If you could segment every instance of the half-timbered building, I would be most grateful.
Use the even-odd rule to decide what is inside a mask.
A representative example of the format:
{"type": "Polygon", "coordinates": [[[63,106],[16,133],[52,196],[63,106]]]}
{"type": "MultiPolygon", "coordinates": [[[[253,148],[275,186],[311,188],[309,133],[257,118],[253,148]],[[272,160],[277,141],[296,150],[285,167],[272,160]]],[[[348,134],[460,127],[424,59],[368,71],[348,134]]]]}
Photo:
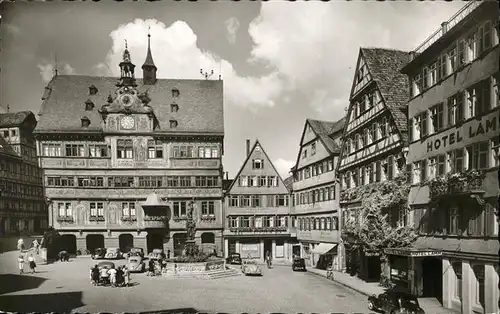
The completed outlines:
{"type": "MultiPolygon", "coordinates": [[[[340,186],[340,204],[342,212],[342,225],[348,219],[358,219],[357,212],[361,203],[358,192],[377,182],[394,179],[405,166],[405,147],[407,143],[407,127],[406,104],[409,97],[408,86],[408,78],[398,71],[409,61],[409,53],[396,50],[376,48],[361,48],[359,54],[350,96],[350,102],[343,135],[343,145],[338,167],[340,186]]],[[[358,273],[361,278],[368,280],[378,280],[380,273],[380,264],[379,257],[373,252],[365,252],[361,250],[350,250],[350,244],[351,239],[345,238],[344,247],[346,251],[346,271],[353,273],[358,273]]],[[[406,213],[390,213],[389,218],[392,224],[406,224],[406,213]]]]}
{"type": "Polygon", "coordinates": [[[61,233],[65,248],[70,252],[90,250],[100,247],[118,247],[124,251],[131,247],[141,247],[148,251],[159,247],[176,255],[182,254],[186,238],[185,223],[188,206],[194,202],[197,227],[196,241],[213,252],[214,248],[222,253],[222,174],[221,157],[223,153],[224,122],[223,117],[223,85],[221,80],[157,79],[148,36],[148,47],[146,59],[142,67],[143,79],[136,79],[129,50],[125,49],[120,67],[121,77],[98,77],[67,75],[54,76],[45,89],[39,122],[35,130],[40,165],[44,170],[45,191],[50,200],[49,223],[61,233]]]}
{"type": "Polygon", "coordinates": [[[224,231],[224,241],[226,258],[230,253],[240,253],[243,258],[250,258],[264,261],[266,254],[270,254],[273,260],[277,262],[292,261],[292,245],[295,235],[291,233],[291,219],[289,211],[289,191],[258,139],[250,149],[250,140],[246,140],[246,158],[236,176],[227,190],[225,197],[225,211],[226,225],[224,231]]]}
{"type": "Polygon", "coordinates": [[[33,136],[33,130],[37,123],[35,115],[29,111],[0,113],[0,236],[42,234],[48,226],[47,213],[42,184],[42,174],[37,162],[35,140],[33,136]]]}
{"type": "Polygon", "coordinates": [[[339,193],[336,169],[340,152],[342,132],[344,128],[345,118],[335,122],[323,121],[311,119],[306,119],[300,142],[299,150],[295,165],[291,171],[293,175],[293,195],[294,199],[293,214],[297,222],[297,238],[300,244],[299,255],[308,261],[309,266],[317,267],[325,269],[332,262],[337,269],[341,263],[339,263],[338,245],[340,241],[339,226],[339,193]]]}

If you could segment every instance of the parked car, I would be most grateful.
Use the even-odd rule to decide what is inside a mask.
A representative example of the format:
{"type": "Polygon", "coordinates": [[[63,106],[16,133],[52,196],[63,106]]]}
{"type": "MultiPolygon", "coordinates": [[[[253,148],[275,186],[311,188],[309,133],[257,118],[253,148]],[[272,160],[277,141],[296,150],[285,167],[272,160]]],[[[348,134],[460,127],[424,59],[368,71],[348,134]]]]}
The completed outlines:
{"type": "Polygon", "coordinates": [[[371,310],[379,310],[385,313],[397,313],[420,314],[424,314],[425,312],[420,306],[417,298],[410,294],[404,292],[394,291],[391,290],[380,294],[378,296],[374,295],[368,297],[368,308],[371,310]]]}
{"type": "Polygon", "coordinates": [[[245,260],[242,265],[241,268],[243,274],[248,275],[257,275],[262,276],[262,271],[255,261],[251,260],[245,260]]]}
{"type": "Polygon", "coordinates": [[[134,256],[141,256],[139,257],[144,258],[144,250],[143,248],[133,247],[128,250],[128,253],[124,254],[127,255],[124,257],[128,258],[134,256]]]}
{"type": "Polygon", "coordinates": [[[99,270],[101,270],[103,268],[111,269],[112,268],[116,268],[115,264],[113,262],[109,261],[102,261],[97,264],[99,270]]]}
{"type": "Polygon", "coordinates": [[[107,248],[105,258],[108,259],[118,259],[122,258],[122,254],[119,249],[120,248],[107,248]]]}
{"type": "Polygon", "coordinates": [[[305,260],[302,258],[296,258],[293,260],[292,269],[294,271],[301,269],[300,270],[306,271],[306,269],[305,260]]]}
{"type": "Polygon", "coordinates": [[[156,260],[164,258],[165,255],[162,249],[153,249],[153,251],[149,254],[149,258],[152,259],[156,260]]]}
{"type": "Polygon", "coordinates": [[[146,268],[142,257],[140,256],[132,256],[128,258],[127,264],[127,268],[128,268],[130,272],[144,272],[146,268]]]}
{"type": "Polygon", "coordinates": [[[107,251],[106,248],[96,248],[92,254],[91,253],[91,258],[94,259],[104,259],[107,251]]]}
{"type": "Polygon", "coordinates": [[[232,264],[236,264],[241,265],[242,263],[241,255],[238,253],[230,253],[226,260],[226,263],[232,264]]]}

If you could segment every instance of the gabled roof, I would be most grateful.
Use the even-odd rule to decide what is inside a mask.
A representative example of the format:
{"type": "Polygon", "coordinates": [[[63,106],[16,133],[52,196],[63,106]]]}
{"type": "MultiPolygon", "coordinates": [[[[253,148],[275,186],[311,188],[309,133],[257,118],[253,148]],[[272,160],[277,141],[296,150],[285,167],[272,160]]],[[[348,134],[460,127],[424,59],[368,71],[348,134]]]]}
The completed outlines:
{"type": "Polygon", "coordinates": [[[360,57],[363,57],[369,72],[376,83],[386,106],[393,118],[395,125],[399,132],[403,142],[407,143],[408,139],[407,132],[407,121],[406,110],[407,102],[410,98],[409,89],[409,81],[408,77],[400,72],[401,68],[410,61],[410,56],[409,52],[390,49],[378,48],[360,48],[360,57]]]}
{"type": "Polygon", "coordinates": [[[0,113],[0,127],[10,127],[19,126],[21,125],[30,117],[36,121],[36,119],[34,115],[31,111],[19,111],[21,112],[4,113],[0,113]]]}
{"type": "MultiPolygon", "coordinates": [[[[159,132],[171,134],[194,133],[204,133],[222,135],[224,131],[223,98],[223,82],[219,80],[158,79],[154,85],[144,85],[141,79],[137,79],[137,90],[140,94],[146,91],[151,100],[148,104],[152,108],[158,122],[155,132],[159,132]],[[170,105],[175,102],[179,108],[178,112],[171,113],[170,105]],[[176,128],[170,128],[170,120],[175,120],[179,123],[176,128]],[[176,88],[179,92],[179,97],[172,99],[172,92],[176,88]]],[[[54,77],[47,87],[50,93],[46,93],[39,113],[40,119],[35,131],[41,133],[53,131],[60,132],[102,132],[101,116],[98,111],[107,101],[109,94],[114,95],[117,88],[118,77],[102,77],[67,75],[60,75],[54,77]],[[91,122],[88,128],[81,128],[81,120],[82,116],[87,116],[91,122]],[[85,103],[89,99],[97,106],[91,111],[85,111],[85,103]],[[89,95],[89,85],[95,85],[99,92],[94,95],[89,95]]]]}
{"type": "MultiPolygon", "coordinates": [[[[346,117],[334,122],[318,120],[307,118],[303,130],[300,142],[301,147],[307,129],[307,125],[310,125],[312,130],[318,137],[323,144],[327,151],[331,154],[339,153],[341,148],[337,144],[331,136],[332,135],[340,131],[342,131],[346,122],[346,117]]],[[[296,169],[299,161],[301,150],[299,149],[295,165],[291,169],[292,171],[296,169]]]]}
{"type": "MultiPolygon", "coordinates": [[[[262,146],[259,142],[259,140],[257,139],[246,157],[245,160],[239,170],[237,174],[229,186],[226,191],[229,193],[230,191],[233,187],[236,182],[237,182],[240,175],[245,166],[248,162],[258,144],[259,145],[261,150],[264,155],[269,161],[271,165],[273,170],[276,174],[282,185],[286,187],[286,186],[281,176],[277,170],[269,157],[262,146]]],[[[289,192],[288,188],[287,189],[289,192]]]]}
{"type": "Polygon", "coordinates": [[[287,177],[284,181],[284,184],[286,188],[287,188],[289,192],[292,192],[293,182],[293,176],[291,176],[287,177]]]}

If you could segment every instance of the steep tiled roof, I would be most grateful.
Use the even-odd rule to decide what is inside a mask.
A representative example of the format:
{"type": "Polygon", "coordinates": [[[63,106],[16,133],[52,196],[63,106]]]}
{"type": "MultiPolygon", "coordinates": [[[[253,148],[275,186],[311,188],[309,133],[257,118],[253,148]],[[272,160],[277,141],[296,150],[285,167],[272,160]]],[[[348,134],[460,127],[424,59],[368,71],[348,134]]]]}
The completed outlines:
{"type": "MultiPolygon", "coordinates": [[[[152,107],[159,124],[155,129],[156,132],[175,133],[202,133],[220,134],[224,133],[223,98],[223,82],[218,80],[158,79],[154,85],[143,85],[142,80],[136,79],[138,93],[146,92],[151,100],[148,105],[152,107]],[[178,112],[171,113],[170,105],[174,102],[172,95],[172,89],[177,89],[180,95],[174,100],[179,107],[178,112]],[[169,126],[172,119],[178,121],[178,126],[172,130],[169,126]]],[[[40,112],[40,120],[34,132],[56,131],[60,132],[83,131],[102,131],[101,118],[98,112],[102,105],[107,104],[108,94],[115,95],[118,78],[112,77],[101,77],[66,75],[54,76],[47,88],[40,112]],[[82,129],[80,119],[84,116],[88,117],[90,121],[89,127],[82,129]],[[90,99],[96,106],[92,111],[85,111],[85,102],[90,99]],[[89,95],[89,85],[95,85],[99,92],[94,95],[89,95]]]]}
{"type": "Polygon", "coordinates": [[[406,105],[409,98],[409,82],[408,77],[400,72],[401,68],[410,61],[410,57],[409,52],[388,49],[376,48],[361,48],[361,53],[366,63],[368,70],[378,87],[386,105],[393,117],[395,124],[401,135],[404,142],[407,143],[407,126],[406,105]]]}
{"type": "Polygon", "coordinates": [[[315,120],[313,119],[307,119],[307,121],[311,126],[313,130],[319,137],[324,144],[327,149],[332,153],[339,152],[340,148],[330,136],[332,134],[338,131],[343,129],[345,122],[345,117],[335,122],[315,120]]]}
{"type": "Polygon", "coordinates": [[[30,115],[30,114],[34,116],[32,112],[30,111],[21,111],[19,112],[5,113],[1,113],[0,116],[0,127],[9,127],[18,126],[22,124],[30,115]]]}
{"type": "Polygon", "coordinates": [[[292,192],[293,180],[293,176],[290,176],[285,179],[284,180],[284,184],[286,188],[287,188],[289,192],[292,192]]]}

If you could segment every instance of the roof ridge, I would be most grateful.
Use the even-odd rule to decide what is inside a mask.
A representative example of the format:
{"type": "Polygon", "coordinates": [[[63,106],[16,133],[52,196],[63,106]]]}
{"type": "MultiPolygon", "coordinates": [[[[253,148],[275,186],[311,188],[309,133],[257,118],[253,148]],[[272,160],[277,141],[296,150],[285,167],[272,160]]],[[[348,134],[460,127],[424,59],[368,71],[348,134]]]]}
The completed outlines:
{"type": "Polygon", "coordinates": [[[362,47],[359,49],[364,50],[381,50],[390,51],[406,53],[410,53],[410,51],[402,50],[393,48],[375,47],[362,47]]]}

